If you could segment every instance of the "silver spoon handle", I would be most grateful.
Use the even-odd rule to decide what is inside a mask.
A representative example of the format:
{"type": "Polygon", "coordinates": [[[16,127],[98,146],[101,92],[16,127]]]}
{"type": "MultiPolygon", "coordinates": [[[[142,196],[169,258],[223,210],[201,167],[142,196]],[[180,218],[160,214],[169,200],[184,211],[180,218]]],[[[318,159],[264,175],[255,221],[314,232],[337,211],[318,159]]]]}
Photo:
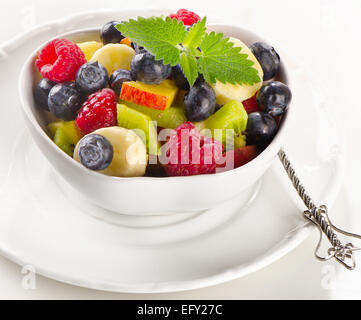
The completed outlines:
{"type": "Polygon", "coordinates": [[[356,238],[361,240],[361,235],[350,233],[334,226],[329,218],[327,206],[324,205],[316,206],[311,197],[307,193],[304,186],[301,183],[291,163],[283,149],[280,149],[278,153],[279,158],[295,189],[307,208],[304,212],[304,216],[316,226],[318,227],[320,234],[320,239],[315,250],[315,255],[319,260],[326,261],[332,258],[334,258],[340,263],[348,269],[351,270],[355,269],[356,263],[353,254],[354,251],[361,249],[361,248],[356,247],[351,243],[342,244],[338,237],[337,233],[356,238]],[[319,252],[321,245],[322,239],[325,234],[331,245],[331,246],[327,251],[327,255],[320,255],[319,252]]]}

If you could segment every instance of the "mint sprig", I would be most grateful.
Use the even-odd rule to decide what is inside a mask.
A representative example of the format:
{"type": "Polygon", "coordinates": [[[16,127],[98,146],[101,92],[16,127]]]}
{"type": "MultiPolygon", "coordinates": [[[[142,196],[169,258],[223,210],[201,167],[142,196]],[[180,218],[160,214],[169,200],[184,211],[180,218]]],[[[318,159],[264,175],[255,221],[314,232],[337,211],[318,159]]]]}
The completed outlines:
{"type": "Polygon", "coordinates": [[[174,19],[174,21],[168,17],[165,20],[159,17],[145,18],[139,16],[137,20],[132,19],[127,22],[117,25],[118,30],[125,36],[128,37],[139,45],[145,47],[148,51],[154,55],[157,60],[163,60],[163,64],[170,64],[173,66],[179,63],[181,50],[180,52],[179,44],[182,43],[186,36],[186,31],[183,24],[174,19]]]}
{"type": "Polygon", "coordinates": [[[200,48],[202,52],[197,61],[199,70],[207,81],[214,84],[217,80],[224,83],[228,82],[232,84],[243,84],[252,85],[261,81],[256,69],[252,67],[255,63],[248,59],[248,55],[241,53],[241,47],[234,47],[232,42],[229,41],[229,38],[224,38],[222,33],[211,32],[210,34],[206,34],[200,44],[200,48]]]}
{"type": "Polygon", "coordinates": [[[203,18],[203,19],[196,24],[193,24],[190,29],[187,33],[185,38],[183,41],[182,46],[190,50],[196,50],[196,49],[200,44],[203,38],[206,33],[206,17],[203,18]]]}
{"type": "Polygon", "coordinates": [[[122,34],[146,49],[155,56],[156,60],[162,60],[164,64],[169,64],[173,66],[179,64],[185,77],[192,87],[199,73],[201,73],[207,82],[215,84],[217,80],[224,83],[252,85],[261,81],[257,70],[251,66],[255,63],[248,59],[248,55],[242,53],[240,47],[234,47],[233,43],[221,33],[212,32],[208,34],[206,31],[206,17],[191,27],[187,32],[183,23],[169,17],[163,19],[159,17],[154,17],[148,18],[138,17],[137,21],[132,19],[117,25],[117,28],[122,34]]]}

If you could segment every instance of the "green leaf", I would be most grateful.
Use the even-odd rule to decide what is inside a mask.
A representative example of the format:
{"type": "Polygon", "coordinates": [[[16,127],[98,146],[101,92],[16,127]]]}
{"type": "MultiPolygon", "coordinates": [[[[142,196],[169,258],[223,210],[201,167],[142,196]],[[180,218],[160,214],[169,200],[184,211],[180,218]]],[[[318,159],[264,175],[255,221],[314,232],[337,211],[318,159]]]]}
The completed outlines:
{"type": "Polygon", "coordinates": [[[199,72],[202,73],[206,81],[214,84],[217,80],[224,83],[239,84],[243,84],[252,85],[261,81],[261,80],[256,69],[251,66],[255,63],[248,59],[248,54],[241,54],[241,47],[234,47],[232,42],[229,41],[229,38],[224,38],[222,33],[211,32],[210,34],[205,34],[200,44],[201,54],[197,60],[198,64],[199,72]]]}
{"type": "Polygon", "coordinates": [[[137,21],[132,19],[126,22],[123,22],[116,27],[124,36],[128,37],[139,45],[145,47],[150,53],[154,55],[157,60],[163,60],[163,64],[170,64],[173,66],[180,62],[180,55],[181,49],[178,44],[182,43],[186,36],[186,31],[183,22],[179,22],[175,19],[155,17],[149,18],[138,17],[137,21]]]}
{"type": "Polygon", "coordinates": [[[198,24],[193,24],[193,25],[187,33],[187,34],[183,42],[183,46],[189,49],[196,49],[200,44],[206,32],[206,17],[205,17],[200,21],[196,23],[198,24]]]}
{"type": "Polygon", "coordinates": [[[248,59],[248,55],[241,52],[241,48],[237,47],[220,33],[211,32],[209,35],[206,31],[206,17],[192,26],[187,33],[183,23],[171,18],[154,17],[148,18],[138,17],[137,21],[132,19],[117,25],[117,29],[124,35],[153,54],[157,60],[162,60],[164,64],[170,64],[173,66],[179,64],[185,76],[190,84],[193,85],[197,77],[199,71],[208,83],[215,83],[217,80],[224,83],[252,85],[261,81],[258,75],[258,71],[253,67],[253,62],[248,59]]]}
{"type": "Polygon", "coordinates": [[[192,87],[198,75],[197,64],[195,57],[185,52],[184,51],[181,55],[180,63],[179,63],[183,73],[187,80],[188,80],[190,87],[192,87]]]}

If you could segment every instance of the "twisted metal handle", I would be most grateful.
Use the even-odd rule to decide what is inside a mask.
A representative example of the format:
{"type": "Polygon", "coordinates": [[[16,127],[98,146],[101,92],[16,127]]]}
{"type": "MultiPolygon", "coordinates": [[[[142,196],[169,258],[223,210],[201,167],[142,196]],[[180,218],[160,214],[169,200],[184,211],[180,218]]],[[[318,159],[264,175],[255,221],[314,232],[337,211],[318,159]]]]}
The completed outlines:
{"type": "Polygon", "coordinates": [[[333,225],[330,219],[329,220],[327,205],[316,206],[312,199],[307,193],[304,186],[301,183],[284,150],[280,149],[278,156],[294,187],[304,203],[308,210],[304,211],[304,216],[316,226],[318,227],[320,234],[320,238],[315,250],[315,255],[319,260],[326,261],[334,258],[345,267],[350,270],[355,269],[356,263],[353,254],[354,251],[361,249],[360,247],[356,247],[351,243],[342,244],[338,237],[337,232],[341,234],[359,239],[361,239],[361,235],[356,234],[345,231],[333,225]],[[323,235],[325,235],[331,244],[331,246],[327,251],[327,256],[320,255],[319,252],[321,246],[323,235]]]}

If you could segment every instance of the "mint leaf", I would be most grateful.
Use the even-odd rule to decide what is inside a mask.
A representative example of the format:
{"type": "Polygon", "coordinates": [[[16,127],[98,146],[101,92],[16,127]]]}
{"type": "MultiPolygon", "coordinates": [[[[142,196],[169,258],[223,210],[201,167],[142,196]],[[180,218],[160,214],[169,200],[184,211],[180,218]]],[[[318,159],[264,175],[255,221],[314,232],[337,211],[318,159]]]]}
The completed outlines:
{"type": "Polygon", "coordinates": [[[224,38],[222,33],[211,32],[210,34],[205,34],[200,44],[201,54],[197,60],[199,72],[202,73],[206,81],[214,84],[218,80],[223,83],[242,84],[252,85],[261,81],[261,80],[256,69],[252,67],[254,62],[248,59],[248,55],[240,53],[241,49],[240,47],[234,47],[232,42],[229,41],[229,38],[224,38]]]}
{"type": "Polygon", "coordinates": [[[180,51],[179,44],[182,43],[186,36],[186,31],[183,22],[179,22],[175,19],[171,19],[167,16],[165,20],[159,17],[145,18],[139,16],[137,20],[132,19],[127,22],[123,22],[116,27],[124,36],[128,37],[139,45],[145,47],[150,53],[154,55],[157,60],[163,60],[163,64],[170,64],[173,66],[180,62],[180,51]]]}
{"type": "Polygon", "coordinates": [[[179,62],[182,72],[188,81],[191,88],[197,78],[198,74],[197,62],[194,56],[190,55],[185,52],[184,51],[181,55],[180,64],[179,62]]]}
{"type": "Polygon", "coordinates": [[[169,17],[164,18],[158,17],[147,18],[140,17],[136,20],[132,19],[117,25],[117,28],[122,34],[146,49],[155,56],[156,60],[162,60],[164,64],[170,64],[173,66],[179,64],[185,77],[192,87],[199,73],[203,74],[206,81],[214,84],[217,80],[224,83],[252,85],[261,81],[258,75],[258,71],[252,67],[254,63],[248,59],[248,55],[241,52],[241,48],[235,47],[229,38],[224,38],[222,33],[211,32],[209,35],[206,31],[206,17],[192,26],[187,33],[183,23],[169,17]]]}
{"type": "Polygon", "coordinates": [[[205,35],[206,31],[206,17],[203,18],[203,19],[196,24],[193,24],[193,25],[187,33],[187,34],[183,42],[183,46],[191,50],[197,48],[205,35]]]}
{"type": "Polygon", "coordinates": [[[185,38],[182,44],[183,48],[181,55],[180,66],[184,75],[188,81],[190,86],[192,87],[197,78],[198,74],[198,69],[197,62],[195,56],[200,53],[197,49],[205,34],[206,30],[205,23],[206,25],[206,16],[200,21],[193,25],[187,33],[185,38]]]}

